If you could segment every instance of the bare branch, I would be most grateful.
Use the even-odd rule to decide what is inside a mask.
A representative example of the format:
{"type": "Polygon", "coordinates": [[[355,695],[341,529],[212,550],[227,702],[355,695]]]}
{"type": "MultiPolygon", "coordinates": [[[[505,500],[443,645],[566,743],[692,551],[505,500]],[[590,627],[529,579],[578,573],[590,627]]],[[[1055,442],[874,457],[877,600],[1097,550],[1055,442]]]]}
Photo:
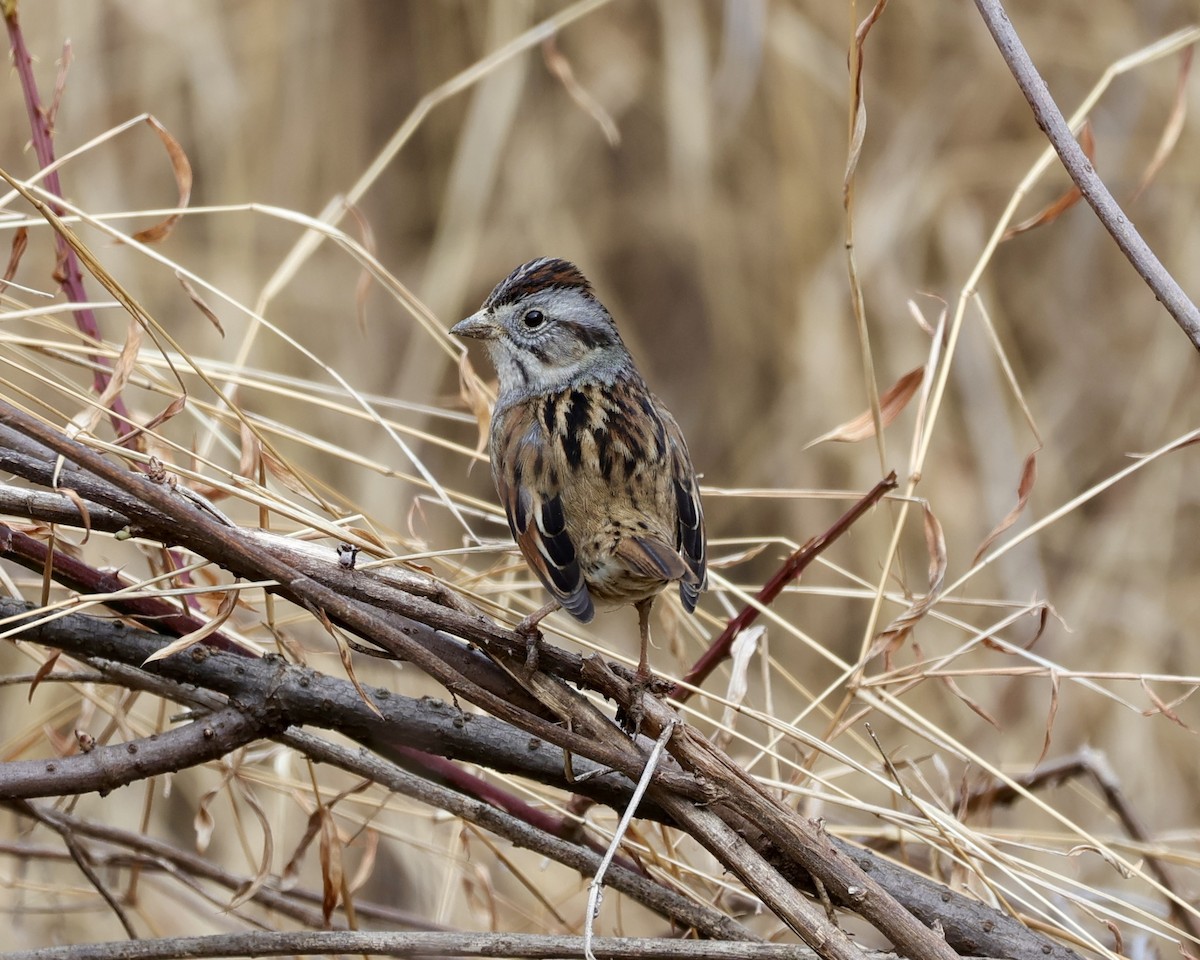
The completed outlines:
{"type": "Polygon", "coordinates": [[[1200,350],[1200,311],[1150,249],[1098,175],[1081,148],[1016,32],[1000,0],[975,0],[977,7],[995,42],[1032,109],[1038,124],[1053,145],[1068,173],[1126,257],[1188,337],[1196,349],[1200,350]]]}

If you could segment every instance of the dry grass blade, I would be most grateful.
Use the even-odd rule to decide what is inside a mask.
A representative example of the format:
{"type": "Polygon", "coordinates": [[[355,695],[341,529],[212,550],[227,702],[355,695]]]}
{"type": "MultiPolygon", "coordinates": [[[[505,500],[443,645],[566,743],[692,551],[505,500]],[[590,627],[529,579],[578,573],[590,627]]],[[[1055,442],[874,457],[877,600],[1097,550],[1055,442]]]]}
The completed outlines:
{"type": "MultiPolygon", "coordinates": [[[[631,760],[610,703],[593,694],[585,727],[546,707],[537,680],[576,678],[596,654],[618,672],[631,653],[626,614],[549,618],[534,678],[506,629],[539,603],[539,586],[512,552],[481,454],[494,395],[445,328],[486,294],[484,284],[529,255],[568,255],[602,281],[622,335],[682,423],[703,478],[712,577],[694,618],[669,597],[656,604],[657,670],[680,677],[716,637],[738,645],[716,649],[680,714],[732,761],[710,784],[734,775],[810,823],[893,892],[936,890],[923,926],[940,925],[954,950],[1033,960],[1193,949],[1200,832],[1190,805],[1199,677],[1186,658],[1200,550],[1194,541],[1195,360],[1156,329],[1142,284],[1105,263],[1090,216],[1062,216],[1068,197],[1036,216],[1050,228],[996,251],[1013,222],[1062,190],[1039,182],[1056,169],[987,36],[952,17],[883,21],[884,5],[726,3],[721,11],[584,0],[536,24],[537,4],[293,7],[243,0],[243,20],[270,19],[286,45],[199,10],[179,32],[153,16],[123,20],[117,59],[103,13],[38,7],[33,58],[14,57],[13,96],[70,30],[77,42],[67,102],[35,117],[69,152],[27,151],[31,128],[10,123],[0,167],[28,172],[24,192],[0,198],[10,262],[0,304],[0,398],[62,431],[100,401],[92,377],[122,365],[120,428],[94,418],[82,450],[132,490],[156,457],[168,482],[147,496],[177,521],[150,536],[137,508],[103,500],[66,458],[55,494],[1,422],[0,587],[47,608],[4,605],[0,754],[18,764],[144,741],[234,695],[253,710],[314,709],[286,735],[146,783],[136,836],[111,827],[135,809],[81,798],[69,828],[96,862],[86,878],[57,834],[21,839],[32,818],[14,812],[0,848],[20,842],[22,910],[11,949],[111,940],[123,930],[99,888],[109,884],[148,929],[232,929],[408,924],[567,933],[582,925],[587,885],[628,796],[583,753],[604,746],[606,770],[631,760]],[[1138,831],[1085,784],[1039,777],[1085,740],[1104,743],[1122,779],[1163,785],[1137,795],[1138,831]],[[324,590],[318,609],[372,607],[407,663],[358,656],[366,641],[291,596],[312,577],[324,590]],[[907,483],[826,550],[812,544],[898,456],[907,483]],[[84,140],[77,117],[123,117],[149,103],[170,122],[172,185],[141,114],[84,140]],[[58,229],[111,294],[62,302],[58,229]],[[206,555],[231,542],[271,560],[272,579],[232,578],[206,555]],[[237,593],[240,609],[194,648],[138,669],[142,658],[219,620],[237,593]],[[987,771],[998,816],[951,798],[978,771],[987,771]],[[136,644],[137,658],[77,666],[100,642],[136,644]],[[206,208],[184,195],[183,163],[202,171],[206,208]],[[282,871],[258,837],[271,844],[300,846],[282,871]],[[903,373],[899,383],[877,382],[871,354],[903,373]],[[507,98],[499,112],[475,85],[494,79],[507,98]],[[377,111],[354,110],[368,87],[386,92],[377,111]],[[356,336],[348,313],[370,311],[371,338],[356,336]],[[99,325],[83,335],[73,322],[85,300],[99,325]],[[910,303],[922,290],[938,302],[927,320],[910,303]],[[866,662],[886,624],[896,647],[866,662]],[[882,768],[863,721],[896,760],[882,768]],[[362,550],[355,565],[338,566],[339,543],[362,550]],[[130,316],[144,322],[138,348],[125,335],[130,316]],[[310,110],[279,110],[282,88],[310,110]],[[490,710],[535,731],[506,732],[490,710]],[[262,150],[244,131],[276,130],[262,150]],[[431,727],[399,726],[408,708],[431,727]],[[557,741],[573,751],[568,783],[557,741]]],[[[1083,35],[1060,4],[1031,5],[1018,19],[1052,91],[1093,88],[1071,122],[1082,141],[1102,109],[1106,175],[1151,183],[1136,218],[1150,237],[1188,238],[1198,190],[1178,162],[1200,149],[1186,106],[1197,27],[1160,38],[1161,24],[1195,17],[1182,0],[1154,9],[1100,0],[1083,35]]],[[[615,866],[600,922],[647,951],[643,934],[694,927],[726,958],[739,938],[778,933],[752,896],[759,878],[727,872],[721,859],[755,832],[710,821],[742,809],[697,795],[695,830],[667,824],[653,784],[623,845],[638,869],[615,866]],[[694,838],[722,836],[712,857],[694,838]]],[[[801,897],[837,933],[798,877],[768,857],[784,917],[801,897]]],[[[1180,239],[1171,269],[1185,289],[1200,289],[1197,262],[1180,239]]],[[[830,899],[844,930],[855,903],[830,899]]],[[[676,763],[657,773],[683,791],[676,763]]]]}
{"type": "Polygon", "coordinates": [[[552,35],[541,42],[543,57],[548,68],[559,80],[570,97],[586,114],[593,118],[602,131],[610,147],[615,148],[619,146],[621,141],[620,132],[613,118],[603,107],[578,81],[569,61],[559,48],[555,37],[552,35]]]}
{"type": "Polygon", "coordinates": [[[1138,185],[1128,201],[1131,205],[1140,197],[1156,178],[1177,145],[1184,128],[1187,112],[1187,89],[1195,48],[1190,46],[1182,51],[1181,60],[1173,104],[1154,153],[1146,168],[1138,185]]]}

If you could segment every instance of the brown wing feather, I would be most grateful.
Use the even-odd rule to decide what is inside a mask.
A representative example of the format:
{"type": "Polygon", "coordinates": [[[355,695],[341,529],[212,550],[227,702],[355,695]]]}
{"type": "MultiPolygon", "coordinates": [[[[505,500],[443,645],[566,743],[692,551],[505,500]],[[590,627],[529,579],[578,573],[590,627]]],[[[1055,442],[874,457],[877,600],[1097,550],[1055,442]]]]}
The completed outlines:
{"type": "Polygon", "coordinates": [[[676,547],[687,566],[690,575],[680,579],[680,596],[686,610],[691,613],[696,605],[700,592],[705,589],[707,577],[706,566],[706,540],[703,513],[695,472],[681,430],[672,416],[660,404],[659,409],[667,434],[669,459],[677,510],[677,536],[676,547]]]}
{"type": "Polygon", "coordinates": [[[491,457],[493,478],[513,536],[522,554],[537,577],[556,600],[577,619],[586,624],[594,617],[594,605],[582,574],[575,546],[567,530],[560,488],[550,483],[545,471],[535,467],[544,453],[542,427],[531,404],[519,404],[501,414],[492,426],[491,457]]]}

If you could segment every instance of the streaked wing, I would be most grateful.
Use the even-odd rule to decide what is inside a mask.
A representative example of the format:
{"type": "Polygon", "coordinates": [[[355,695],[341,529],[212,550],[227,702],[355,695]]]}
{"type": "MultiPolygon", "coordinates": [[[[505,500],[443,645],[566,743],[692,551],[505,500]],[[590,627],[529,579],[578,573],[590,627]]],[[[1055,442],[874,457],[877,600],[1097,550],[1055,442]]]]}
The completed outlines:
{"type": "Polygon", "coordinates": [[[691,575],[680,580],[680,597],[687,612],[694,611],[700,592],[706,587],[706,542],[702,507],[695,473],[681,430],[672,416],[659,404],[658,409],[666,428],[672,481],[677,507],[677,547],[691,575]]]}
{"type": "Polygon", "coordinates": [[[594,606],[582,574],[575,546],[567,530],[560,488],[553,473],[543,469],[543,432],[530,403],[516,405],[501,414],[493,425],[491,444],[492,473],[499,497],[505,509],[510,529],[521,552],[534,573],[555,599],[579,621],[586,623],[594,617],[594,606]]]}

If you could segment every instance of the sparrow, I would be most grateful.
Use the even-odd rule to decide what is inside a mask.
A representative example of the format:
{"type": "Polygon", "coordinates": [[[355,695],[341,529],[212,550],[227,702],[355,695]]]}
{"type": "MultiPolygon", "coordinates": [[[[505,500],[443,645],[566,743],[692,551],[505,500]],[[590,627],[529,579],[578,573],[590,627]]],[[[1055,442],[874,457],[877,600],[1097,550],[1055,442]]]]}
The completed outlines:
{"type": "Polygon", "coordinates": [[[456,324],[449,333],[483,341],[499,377],[498,396],[492,414],[488,444],[493,481],[519,551],[553,599],[517,626],[519,631],[535,634],[539,621],[561,607],[583,624],[592,621],[596,610],[634,604],[639,616],[640,651],[637,681],[649,683],[650,612],[655,597],[671,584],[677,584],[684,609],[691,614],[706,583],[706,539],[697,479],[682,432],[672,415],[646,385],[612,318],[579,268],[562,258],[540,258],[517,267],[495,287],[477,312],[456,324]]]}

